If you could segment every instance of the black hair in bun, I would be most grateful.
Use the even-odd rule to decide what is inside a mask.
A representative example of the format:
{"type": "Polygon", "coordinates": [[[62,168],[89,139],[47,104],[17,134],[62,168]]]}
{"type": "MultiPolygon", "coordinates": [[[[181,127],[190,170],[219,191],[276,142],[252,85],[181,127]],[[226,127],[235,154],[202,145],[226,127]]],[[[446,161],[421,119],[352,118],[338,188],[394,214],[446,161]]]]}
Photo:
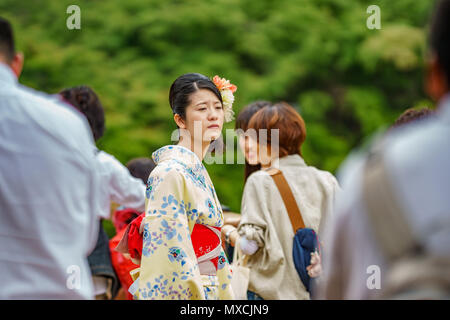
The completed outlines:
{"type": "Polygon", "coordinates": [[[170,87],[169,100],[170,105],[174,114],[178,114],[183,119],[185,119],[185,114],[186,108],[190,102],[190,95],[198,90],[203,89],[207,89],[214,93],[222,104],[223,104],[222,98],[220,93],[215,84],[207,77],[201,74],[197,73],[189,73],[181,76],[176,79],[170,87]]]}

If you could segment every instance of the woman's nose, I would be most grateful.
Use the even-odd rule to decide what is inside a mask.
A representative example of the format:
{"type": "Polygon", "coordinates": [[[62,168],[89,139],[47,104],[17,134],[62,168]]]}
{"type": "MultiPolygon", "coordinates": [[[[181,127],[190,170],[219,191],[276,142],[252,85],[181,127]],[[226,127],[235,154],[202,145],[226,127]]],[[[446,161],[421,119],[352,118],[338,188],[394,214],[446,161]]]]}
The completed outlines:
{"type": "Polygon", "coordinates": [[[215,107],[211,108],[209,113],[208,114],[208,118],[212,120],[218,119],[219,115],[219,111],[215,108],[213,108],[215,107]]]}

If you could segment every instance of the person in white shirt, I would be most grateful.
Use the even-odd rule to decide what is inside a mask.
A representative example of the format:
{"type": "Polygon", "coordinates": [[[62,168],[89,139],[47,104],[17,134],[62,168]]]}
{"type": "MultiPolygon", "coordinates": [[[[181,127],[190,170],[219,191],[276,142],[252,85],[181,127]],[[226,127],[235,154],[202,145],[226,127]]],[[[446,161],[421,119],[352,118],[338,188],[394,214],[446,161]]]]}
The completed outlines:
{"type": "MultiPolygon", "coordinates": [[[[143,212],[145,208],[145,198],[146,186],[141,179],[136,178],[132,176],[127,168],[113,156],[101,150],[97,150],[98,172],[101,181],[100,190],[100,210],[99,214],[101,219],[109,219],[111,214],[111,202],[143,212]]],[[[108,243],[109,240],[103,227],[100,224],[97,244],[95,249],[88,258],[93,276],[95,294],[97,299],[110,299],[114,297],[120,288],[120,283],[112,265],[110,255],[108,243]]],[[[97,141],[103,136],[105,128],[105,123],[104,110],[100,100],[95,92],[89,86],[77,86],[79,87],[68,88],[63,90],[59,93],[63,100],[69,103],[82,113],[89,122],[94,140],[97,141]]]]}
{"type": "Polygon", "coordinates": [[[86,120],[70,106],[58,102],[49,95],[21,86],[18,82],[23,63],[23,56],[15,52],[12,29],[8,21],[0,18],[0,206],[0,270],[1,274],[0,299],[93,299],[93,289],[87,257],[95,246],[98,227],[98,209],[97,196],[99,185],[96,168],[93,140],[86,120]]]}
{"type": "MultiPolygon", "coordinates": [[[[403,215],[415,240],[422,249],[422,253],[443,259],[450,259],[450,253],[450,113],[450,0],[445,0],[438,3],[431,28],[430,37],[431,51],[426,82],[428,94],[438,103],[436,115],[420,121],[412,122],[391,130],[384,138],[381,150],[387,175],[393,190],[393,195],[403,212],[398,213],[403,215]]],[[[395,261],[387,258],[385,242],[379,235],[381,230],[375,228],[368,210],[369,206],[365,197],[363,180],[368,155],[349,158],[339,171],[344,192],[338,199],[336,210],[326,223],[325,230],[326,240],[330,245],[324,253],[323,262],[324,272],[315,299],[377,299],[384,290],[392,285],[392,278],[387,281],[393,266],[395,261]]],[[[414,289],[406,293],[409,298],[415,295],[414,289]]],[[[393,222],[387,219],[386,226],[393,222]]],[[[399,252],[407,257],[408,252],[399,252]]]]}
{"type": "MultiPolygon", "coordinates": [[[[102,191],[102,209],[101,218],[110,218],[110,204],[113,202],[131,208],[142,211],[145,209],[145,195],[146,185],[139,179],[131,175],[128,169],[112,155],[102,150],[97,150],[96,157],[100,165],[99,172],[102,183],[101,187],[102,191]]],[[[63,90],[59,93],[65,102],[70,104],[82,113],[88,121],[91,129],[93,138],[96,142],[104,135],[105,125],[104,110],[100,100],[95,92],[89,86],[77,86],[79,87],[68,88],[63,90]]]]}
{"type": "Polygon", "coordinates": [[[109,194],[109,198],[107,202],[105,201],[103,205],[104,211],[110,213],[110,203],[114,202],[123,206],[141,211],[144,211],[145,207],[145,196],[146,186],[140,179],[133,177],[125,166],[112,155],[111,155],[101,150],[97,154],[97,159],[100,163],[103,170],[101,174],[105,178],[104,183],[109,194]]]}

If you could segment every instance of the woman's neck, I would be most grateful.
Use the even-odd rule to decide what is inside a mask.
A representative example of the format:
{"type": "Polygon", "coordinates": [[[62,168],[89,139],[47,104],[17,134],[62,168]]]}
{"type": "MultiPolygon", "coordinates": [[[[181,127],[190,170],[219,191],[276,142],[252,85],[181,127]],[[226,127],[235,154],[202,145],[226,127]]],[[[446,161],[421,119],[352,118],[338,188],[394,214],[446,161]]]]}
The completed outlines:
{"type": "Polygon", "coordinates": [[[267,163],[269,164],[261,164],[260,163],[261,169],[266,169],[270,167],[271,167],[271,163],[267,163]]]}
{"type": "Polygon", "coordinates": [[[196,154],[200,160],[200,161],[204,161],[203,160],[209,147],[210,143],[206,142],[197,142],[191,141],[187,139],[180,138],[180,140],[177,145],[180,146],[184,147],[190,150],[196,154]]]}
{"type": "Polygon", "coordinates": [[[278,168],[279,166],[279,157],[277,156],[271,156],[271,158],[269,159],[265,159],[265,161],[264,162],[260,162],[261,169],[266,169],[272,167],[278,168]]]}

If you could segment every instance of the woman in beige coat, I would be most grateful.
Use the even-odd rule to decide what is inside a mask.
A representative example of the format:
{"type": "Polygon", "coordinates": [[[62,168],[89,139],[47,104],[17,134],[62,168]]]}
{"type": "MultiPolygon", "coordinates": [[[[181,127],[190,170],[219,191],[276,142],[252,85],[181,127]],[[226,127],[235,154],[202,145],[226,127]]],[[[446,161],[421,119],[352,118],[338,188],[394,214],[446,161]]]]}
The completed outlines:
{"type": "Polygon", "coordinates": [[[306,227],[315,230],[320,236],[322,224],[327,214],[331,211],[338,185],[337,181],[332,174],[307,165],[301,155],[301,146],[305,139],[306,131],[304,121],[294,108],[285,103],[280,103],[273,105],[269,105],[256,112],[251,118],[244,136],[240,138],[243,143],[246,160],[251,165],[260,164],[261,170],[251,173],[245,184],[241,208],[241,220],[236,232],[232,229],[227,230],[227,238],[233,241],[239,236],[239,243],[243,252],[249,256],[248,264],[250,268],[249,299],[309,299],[309,295],[296,271],[293,261],[292,252],[294,234],[288,214],[280,194],[272,178],[265,170],[273,166],[281,170],[287,181],[301,212],[306,227]]]}

